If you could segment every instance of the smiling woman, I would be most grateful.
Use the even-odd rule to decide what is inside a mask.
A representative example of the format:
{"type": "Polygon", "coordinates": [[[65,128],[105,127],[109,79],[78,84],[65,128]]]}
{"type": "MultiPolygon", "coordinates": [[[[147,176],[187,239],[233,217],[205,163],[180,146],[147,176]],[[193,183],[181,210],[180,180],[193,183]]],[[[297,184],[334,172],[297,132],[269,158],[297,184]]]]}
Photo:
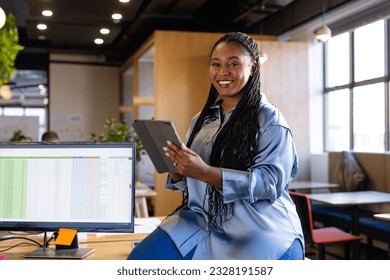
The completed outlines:
{"type": "Polygon", "coordinates": [[[288,187],[292,178],[297,175],[298,159],[293,137],[286,121],[280,111],[265,99],[260,92],[260,78],[259,51],[257,43],[253,38],[243,33],[233,32],[224,35],[216,42],[211,51],[209,70],[211,83],[207,100],[202,110],[193,117],[184,144],[179,145],[169,142],[163,148],[167,156],[176,167],[177,172],[169,172],[165,188],[176,191],[181,191],[183,195],[182,205],[164,220],[161,225],[131,251],[128,259],[295,259],[302,260],[304,256],[303,248],[304,242],[300,221],[293,202],[288,192],[288,187]]]}

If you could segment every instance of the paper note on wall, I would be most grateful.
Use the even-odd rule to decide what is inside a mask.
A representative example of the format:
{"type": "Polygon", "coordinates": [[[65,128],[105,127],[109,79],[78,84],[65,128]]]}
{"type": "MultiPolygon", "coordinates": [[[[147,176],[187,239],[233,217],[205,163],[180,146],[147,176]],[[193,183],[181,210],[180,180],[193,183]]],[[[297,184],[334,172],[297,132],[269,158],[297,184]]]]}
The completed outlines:
{"type": "Polygon", "coordinates": [[[61,141],[83,141],[87,140],[88,135],[86,135],[85,130],[85,125],[83,115],[80,113],[73,113],[75,114],[58,115],[53,119],[52,128],[60,135],[61,141]]]}

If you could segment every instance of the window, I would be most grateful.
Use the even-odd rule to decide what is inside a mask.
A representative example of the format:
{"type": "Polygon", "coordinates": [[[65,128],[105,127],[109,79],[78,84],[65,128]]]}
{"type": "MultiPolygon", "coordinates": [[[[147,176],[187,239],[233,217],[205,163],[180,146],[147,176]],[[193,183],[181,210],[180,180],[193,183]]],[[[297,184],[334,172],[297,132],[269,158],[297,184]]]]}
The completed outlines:
{"type": "Polygon", "coordinates": [[[358,28],[354,31],[354,48],[355,80],[356,82],[384,76],[384,69],[385,71],[384,62],[384,21],[382,20],[377,22],[358,28]]]}
{"type": "Polygon", "coordinates": [[[329,42],[328,53],[328,79],[327,83],[330,87],[349,83],[350,76],[349,59],[350,54],[349,41],[349,33],[345,33],[331,39],[329,42]]]}
{"type": "Polygon", "coordinates": [[[325,89],[326,105],[325,150],[329,151],[352,150],[364,152],[379,152],[388,151],[390,138],[388,126],[389,114],[389,108],[386,104],[390,98],[388,89],[389,77],[384,73],[390,73],[386,59],[388,55],[388,36],[385,35],[387,31],[387,20],[380,20],[334,37],[325,44],[325,89]]]}
{"type": "MultiPolygon", "coordinates": [[[[20,123],[20,127],[28,127],[29,123],[26,117],[38,117],[38,130],[32,140],[40,140],[41,135],[48,129],[48,112],[47,101],[48,97],[47,86],[47,70],[17,70],[15,72],[10,80],[10,86],[12,95],[10,99],[4,99],[0,98],[0,116],[8,116],[21,117],[23,123],[20,123]]],[[[5,139],[10,137],[10,135],[0,135],[0,139],[5,139]]],[[[24,130],[22,133],[26,133],[24,130]]]]}
{"type": "Polygon", "coordinates": [[[349,104],[349,90],[343,89],[344,90],[333,91],[329,93],[328,98],[328,150],[349,150],[350,137],[349,130],[350,117],[349,104]]]}
{"type": "Polygon", "coordinates": [[[384,150],[385,114],[384,109],[385,100],[384,102],[384,83],[377,83],[354,88],[353,109],[353,134],[354,144],[353,149],[356,151],[383,152],[384,150]]]}

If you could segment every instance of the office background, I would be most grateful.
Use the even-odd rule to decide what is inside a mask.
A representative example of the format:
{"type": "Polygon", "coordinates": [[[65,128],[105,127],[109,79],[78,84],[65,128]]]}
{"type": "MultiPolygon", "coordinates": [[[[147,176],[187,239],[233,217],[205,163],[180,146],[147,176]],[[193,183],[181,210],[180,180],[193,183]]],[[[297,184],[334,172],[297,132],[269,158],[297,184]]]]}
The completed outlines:
{"type": "MultiPolygon", "coordinates": [[[[242,31],[261,36],[272,35],[279,43],[305,45],[299,57],[293,52],[279,52],[282,50],[272,46],[272,40],[260,40],[262,46],[268,55],[268,61],[262,66],[263,91],[273,103],[279,107],[286,116],[294,134],[300,155],[300,167],[299,180],[310,180],[327,181],[326,130],[324,87],[324,43],[316,41],[314,31],[326,21],[335,35],[388,16],[389,4],[385,1],[376,0],[372,1],[287,1],[238,1],[242,6],[240,12],[242,17],[237,17],[230,22],[239,21],[247,15],[246,26],[242,31]],[[292,82],[297,84],[293,92],[289,86],[292,82]],[[289,77],[280,72],[287,70],[289,77]],[[296,75],[290,75],[296,71],[296,75]]],[[[21,32],[21,43],[29,47],[18,56],[17,64],[21,69],[34,68],[46,70],[48,104],[40,107],[47,111],[43,114],[39,113],[39,133],[34,137],[37,141],[45,129],[58,130],[61,140],[68,141],[90,140],[90,133],[103,131],[104,120],[110,115],[116,118],[125,116],[131,123],[131,114],[122,113],[119,109],[126,97],[122,94],[128,80],[122,81],[123,67],[147,39],[153,34],[152,27],[142,16],[138,15],[142,20],[136,22],[141,26],[143,22],[147,27],[139,28],[131,33],[131,21],[125,23],[128,33],[136,35],[123,48],[115,50],[106,47],[96,50],[96,46],[64,49],[64,45],[49,45],[36,39],[29,43],[25,33],[34,35],[37,31],[29,30],[37,20],[34,16],[21,32]],[[46,63],[46,67],[37,66],[37,62],[46,63]],[[40,54],[30,56],[35,51],[40,54]],[[117,56],[113,58],[115,51],[117,56]]],[[[164,14],[151,16],[150,11],[156,11],[159,7],[158,1],[134,1],[140,12],[143,8],[144,16],[149,14],[161,29],[184,29],[188,26],[189,32],[194,32],[196,27],[189,24],[181,24],[184,19],[180,17],[180,6],[183,10],[182,16],[191,10],[189,2],[197,5],[199,9],[207,7],[213,12],[203,14],[205,19],[214,15],[215,19],[201,26],[203,32],[216,33],[229,30],[226,19],[229,13],[224,12],[218,4],[226,4],[226,1],[171,1],[171,11],[164,16],[171,16],[175,12],[176,19],[163,23],[164,14]],[[223,23],[217,23],[219,18],[224,19],[223,23]]],[[[7,104],[1,103],[0,115],[22,114],[31,116],[29,109],[37,109],[37,104],[20,106],[16,103],[7,108],[7,104]]],[[[28,3],[30,7],[41,2],[37,0],[21,1],[10,1],[2,0],[0,4],[6,11],[23,7],[20,2],[28,3]]],[[[83,1],[78,10],[79,14],[88,8],[88,1],[83,1]]],[[[28,12],[37,14],[39,5],[28,12]]],[[[114,24],[112,34],[120,34],[114,24]]],[[[126,15],[133,18],[137,18],[133,11],[126,15]]],[[[118,43],[111,37],[113,46],[118,43]]],[[[102,6],[107,5],[107,1],[101,1],[102,6]]],[[[164,68],[169,71],[168,63],[164,68]]],[[[183,137],[184,128],[180,128],[183,137]]],[[[92,20],[99,15],[92,15],[92,20]]],[[[177,116],[170,118],[176,120],[177,116]]],[[[84,34],[82,29],[79,34],[84,34]]]]}

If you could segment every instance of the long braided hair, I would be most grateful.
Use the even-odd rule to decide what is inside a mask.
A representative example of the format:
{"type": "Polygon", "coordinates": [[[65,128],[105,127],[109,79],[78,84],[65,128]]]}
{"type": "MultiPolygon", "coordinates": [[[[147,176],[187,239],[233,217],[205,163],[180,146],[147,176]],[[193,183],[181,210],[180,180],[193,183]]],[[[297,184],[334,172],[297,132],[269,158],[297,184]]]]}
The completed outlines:
{"type": "MultiPolygon", "coordinates": [[[[260,85],[259,53],[258,46],[255,40],[244,33],[236,32],[226,34],[215,43],[211,51],[211,55],[218,44],[223,43],[234,43],[239,44],[244,51],[248,52],[255,64],[255,68],[247,83],[242,90],[244,94],[229,119],[217,136],[213,145],[210,157],[210,166],[220,167],[238,170],[247,170],[251,165],[253,159],[257,151],[257,134],[259,130],[259,114],[261,98],[260,85]]],[[[229,219],[234,213],[234,203],[224,203],[223,196],[215,187],[208,184],[205,195],[204,204],[207,202],[208,206],[208,231],[215,230],[223,232],[223,222],[229,219]]],[[[218,93],[215,87],[211,85],[208,98],[194,126],[186,146],[190,147],[197,134],[201,129],[206,118],[210,113],[210,109],[216,101],[218,97],[218,93]]],[[[183,194],[183,200],[182,207],[188,204],[188,194],[186,190],[183,194]]]]}

